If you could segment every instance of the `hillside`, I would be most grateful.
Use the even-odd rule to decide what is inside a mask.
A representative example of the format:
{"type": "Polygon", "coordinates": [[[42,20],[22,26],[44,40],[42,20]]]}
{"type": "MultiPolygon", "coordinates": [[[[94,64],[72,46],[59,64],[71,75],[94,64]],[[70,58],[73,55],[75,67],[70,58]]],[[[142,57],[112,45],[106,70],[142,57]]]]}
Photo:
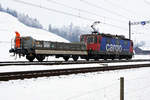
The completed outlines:
{"type": "Polygon", "coordinates": [[[58,36],[52,33],[39,29],[28,27],[21,23],[14,17],[6,13],[0,12],[0,35],[1,33],[0,42],[0,61],[10,60],[14,60],[14,57],[10,57],[9,50],[11,47],[11,41],[15,36],[15,31],[18,31],[21,35],[22,36],[31,36],[36,39],[39,40],[57,41],[60,42],[68,42],[70,41],[66,40],[65,39],[58,36]]]}

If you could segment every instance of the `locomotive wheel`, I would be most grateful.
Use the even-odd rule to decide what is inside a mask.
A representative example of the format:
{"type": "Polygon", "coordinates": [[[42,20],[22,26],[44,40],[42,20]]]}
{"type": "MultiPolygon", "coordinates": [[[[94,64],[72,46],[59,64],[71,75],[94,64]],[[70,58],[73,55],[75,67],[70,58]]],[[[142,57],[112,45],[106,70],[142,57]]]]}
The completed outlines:
{"type": "Polygon", "coordinates": [[[67,56],[66,56],[62,58],[66,61],[68,61],[69,57],[67,56]]]}
{"type": "Polygon", "coordinates": [[[45,58],[45,56],[43,55],[36,55],[36,59],[40,62],[42,62],[45,58]]]}
{"type": "Polygon", "coordinates": [[[73,56],[73,60],[76,61],[78,60],[78,56],[73,56]]]}
{"type": "Polygon", "coordinates": [[[31,62],[33,62],[34,58],[35,60],[35,55],[33,54],[28,54],[27,56],[26,54],[26,59],[30,61],[31,62]]]}
{"type": "Polygon", "coordinates": [[[116,58],[112,57],[111,60],[114,60],[116,58]]]}
{"type": "Polygon", "coordinates": [[[130,57],[126,57],[126,60],[130,60],[130,57]]]}
{"type": "Polygon", "coordinates": [[[107,58],[104,58],[105,61],[107,61],[107,58]]]}
{"type": "Polygon", "coordinates": [[[126,60],[129,60],[129,58],[126,58],[126,60]]]}

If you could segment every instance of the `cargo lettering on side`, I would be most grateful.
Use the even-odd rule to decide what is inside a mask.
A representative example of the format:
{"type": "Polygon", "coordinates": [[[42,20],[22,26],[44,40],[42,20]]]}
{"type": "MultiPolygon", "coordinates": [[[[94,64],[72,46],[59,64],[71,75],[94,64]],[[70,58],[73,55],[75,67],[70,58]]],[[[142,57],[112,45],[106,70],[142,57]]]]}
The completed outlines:
{"type": "Polygon", "coordinates": [[[122,46],[120,45],[107,44],[106,45],[106,51],[115,52],[121,52],[122,50],[122,46]]]}

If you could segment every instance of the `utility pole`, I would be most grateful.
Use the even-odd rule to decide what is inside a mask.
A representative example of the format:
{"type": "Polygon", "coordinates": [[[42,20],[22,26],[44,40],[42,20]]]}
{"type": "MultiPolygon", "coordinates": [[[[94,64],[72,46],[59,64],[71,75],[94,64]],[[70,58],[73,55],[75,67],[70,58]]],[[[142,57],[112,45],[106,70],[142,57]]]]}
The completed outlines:
{"type": "Polygon", "coordinates": [[[129,21],[129,39],[131,39],[131,21],[129,21]]]}
{"type": "Polygon", "coordinates": [[[124,100],[124,77],[121,77],[120,80],[120,100],[124,100]]]}

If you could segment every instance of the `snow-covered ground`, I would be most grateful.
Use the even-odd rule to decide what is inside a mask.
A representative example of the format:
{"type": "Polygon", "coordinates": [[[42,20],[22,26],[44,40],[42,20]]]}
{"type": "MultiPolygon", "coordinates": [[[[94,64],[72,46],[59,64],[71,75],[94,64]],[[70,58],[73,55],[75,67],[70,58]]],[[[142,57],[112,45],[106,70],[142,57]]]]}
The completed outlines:
{"type": "Polygon", "coordinates": [[[0,82],[0,98],[3,100],[114,100],[120,100],[119,95],[119,85],[120,87],[119,78],[124,76],[125,80],[125,100],[147,100],[149,99],[150,91],[150,80],[149,75],[150,77],[150,72],[149,68],[140,68],[138,69],[121,70],[117,71],[101,72],[82,74],[72,75],[66,76],[62,76],[48,77],[32,79],[18,80],[14,80],[6,82],[0,82]]]}
{"type": "MultiPolygon", "coordinates": [[[[46,40],[53,41],[66,42],[70,42],[66,40],[61,37],[58,36],[54,34],[47,31],[46,31],[39,29],[28,27],[21,23],[14,17],[6,13],[2,12],[0,12],[0,61],[1,61],[15,60],[15,57],[10,57],[10,55],[9,51],[11,48],[11,41],[14,37],[15,39],[15,31],[18,31],[19,32],[21,36],[31,36],[36,39],[39,40],[46,40]]],[[[19,60],[21,59],[16,59],[19,60]]],[[[23,60],[22,58],[21,60],[23,60]]]]}
{"type": "MultiPolygon", "coordinates": [[[[124,76],[125,80],[125,99],[132,100],[147,100],[149,99],[150,91],[150,77],[149,79],[150,73],[150,68],[139,68],[137,69],[118,70],[116,71],[97,72],[82,74],[78,74],[66,75],[50,77],[34,78],[30,79],[18,80],[13,80],[5,82],[0,82],[0,98],[3,100],[34,100],[87,100],[113,100],[111,99],[119,100],[120,98],[119,94],[120,92],[119,85],[120,87],[120,82],[119,78],[124,76]]],[[[0,67],[0,71],[3,72],[11,71],[28,70],[52,69],[63,68],[84,67],[90,66],[93,67],[99,66],[103,66],[103,64],[88,64],[80,65],[82,64],[78,64],[74,65],[66,65],[38,66],[10,66],[0,67]]],[[[134,59],[138,59],[142,57],[149,59],[149,56],[140,55],[136,55],[134,59]]],[[[114,66],[112,65],[132,64],[133,62],[131,63],[111,63],[107,65],[109,65],[114,66]]],[[[137,63],[141,63],[143,62],[139,62],[137,63]]]]}
{"type": "MultiPolygon", "coordinates": [[[[125,80],[125,99],[132,100],[147,100],[149,99],[150,91],[150,80],[149,75],[150,77],[150,72],[149,68],[140,68],[138,69],[133,69],[113,71],[105,72],[101,72],[82,74],[68,75],[51,77],[37,78],[21,80],[15,80],[4,82],[0,82],[0,99],[3,100],[110,100],[114,99],[115,100],[119,100],[119,78],[124,76],[125,80]]],[[[1,34],[0,41],[0,61],[16,60],[13,58],[15,57],[10,57],[9,50],[11,47],[11,39],[16,36],[14,32],[17,31],[22,34],[20,35],[22,36],[31,36],[35,38],[35,39],[55,41],[59,41],[68,42],[68,41],[64,39],[46,31],[38,29],[32,28],[30,28],[22,24],[15,18],[6,13],[0,12],[0,30],[1,34]]],[[[90,65],[91,67],[96,66],[103,66],[103,64],[96,64],[82,65],[78,64],[80,65],[70,65],[48,66],[16,66],[0,67],[0,72],[12,71],[27,70],[33,70],[37,69],[38,70],[42,69],[57,68],[81,67],[81,66],[85,67],[90,65]]],[[[150,59],[150,55],[135,55],[133,59],[150,59]]],[[[50,60],[54,60],[53,56],[52,58],[51,56],[50,60]]],[[[25,60],[23,59],[16,59],[17,61],[20,60],[25,60]]],[[[114,65],[114,63],[110,64],[107,65],[114,65]]],[[[126,64],[124,63],[118,63],[121,64],[126,64]]],[[[142,62],[137,62],[140,63],[142,62]]]]}

